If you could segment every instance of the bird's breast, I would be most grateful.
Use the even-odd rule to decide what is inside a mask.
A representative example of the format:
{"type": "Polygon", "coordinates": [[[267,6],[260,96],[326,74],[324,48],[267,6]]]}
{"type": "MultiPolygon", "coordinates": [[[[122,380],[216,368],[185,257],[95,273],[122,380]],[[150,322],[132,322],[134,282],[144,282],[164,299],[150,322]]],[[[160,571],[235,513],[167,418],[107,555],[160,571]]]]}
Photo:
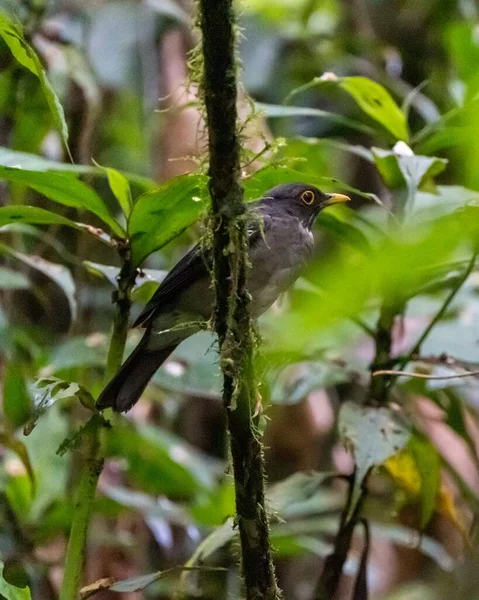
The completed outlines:
{"type": "Polygon", "coordinates": [[[273,304],[281,293],[285,292],[298,277],[304,265],[312,255],[314,244],[314,239],[311,231],[298,220],[289,218],[285,219],[278,218],[273,220],[265,233],[264,238],[259,240],[250,251],[251,267],[248,278],[248,289],[252,296],[252,311],[255,316],[259,316],[273,304]]]}

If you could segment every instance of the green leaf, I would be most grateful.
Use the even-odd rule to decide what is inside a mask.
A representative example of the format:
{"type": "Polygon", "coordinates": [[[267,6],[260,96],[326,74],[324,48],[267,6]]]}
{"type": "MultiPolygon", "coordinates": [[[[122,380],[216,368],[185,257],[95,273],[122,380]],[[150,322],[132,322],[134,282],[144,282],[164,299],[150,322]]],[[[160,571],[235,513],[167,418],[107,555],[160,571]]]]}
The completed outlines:
{"type": "Polygon", "coordinates": [[[329,73],[314,79],[310,82],[292,91],[287,98],[286,102],[295,95],[315,87],[327,87],[336,86],[349,93],[358,105],[367,115],[380,124],[398,140],[407,141],[409,136],[406,117],[385,88],[378,83],[368,78],[359,76],[341,77],[329,73]]]}
{"type": "Polygon", "coordinates": [[[367,474],[373,467],[381,465],[386,459],[400,451],[409,441],[411,434],[410,426],[399,412],[385,407],[376,407],[362,406],[350,401],[342,405],[340,412],[338,425],[340,436],[347,449],[353,453],[355,461],[356,471],[354,486],[350,509],[350,516],[356,506],[360,496],[362,483],[367,474]]]}
{"type": "MultiPolygon", "coordinates": [[[[7,167],[41,172],[50,171],[56,172],[56,171],[79,174],[88,174],[94,176],[106,177],[105,169],[99,167],[87,165],[77,165],[50,160],[34,154],[14,150],[0,146],[0,165],[7,167]]],[[[132,173],[122,172],[123,175],[133,184],[139,187],[144,191],[149,191],[157,186],[156,182],[146,177],[132,173]]]]}
{"type": "Polygon", "coordinates": [[[33,413],[29,422],[24,429],[24,434],[29,436],[35,427],[39,418],[43,415],[47,409],[60,400],[76,397],[85,405],[93,406],[94,402],[88,391],[77,383],[63,380],[55,377],[41,377],[34,382],[30,390],[33,401],[33,413]]]}
{"type": "Polygon", "coordinates": [[[68,301],[72,321],[74,321],[77,313],[76,288],[74,281],[71,274],[70,270],[62,265],[50,262],[38,256],[29,256],[19,252],[0,242],[0,251],[6,252],[27,265],[41,272],[59,286],[64,293],[68,301]]]}
{"type": "Polygon", "coordinates": [[[6,421],[14,428],[24,425],[31,415],[32,408],[32,404],[22,372],[17,363],[12,360],[7,364],[3,382],[3,409],[6,421]]]}
{"type": "Polygon", "coordinates": [[[40,372],[41,377],[48,377],[60,371],[81,367],[96,367],[101,368],[106,364],[107,350],[107,336],[99,333],[94,333],[87,337],[81,336],[72,337],[58,344],[45,359],[45,363],[40,372]]]}
{"type": "Polygon", "coordinates": [[[256,110],[263,113],[267,118],[280,118],[303,117],[325,118],[358,131],[368,134],[374,134],[374,130],[366,125],[362,124],[343,116],[323,110],[315,108],[294,106],[275,105],[260,103],[255,103],[256,110]]]}
{"type": "Polygon", "coordinates": [[[231,516],[221,526],[217,528],[201,542],[186,564],[187,567],[191,567],[197,564],[202,564],[206,559],[233,539],[238,535],[238,531],[234,526],[234,520],[231,516]]]}
{"type": "Polygon", "coordinates": [[[121,173],[113,168],[103,167],[95,162],[96,166],[102,169],[106,172],[109,185],[111,190],[118,202],[122,211],[126,218],[128,218],[133,206],[133,202],[131,192],[127,178],[121,173]]]}
{"type": "Polygon", "coordinates": [[[400,153],[373,147],[372,150],[376,166],[381,176],[390,189],[400,188],[406,186],[409,192],[410,198],[407,208],[410,213],[414,208],[413,204],[415,195],[418,190],[423,190],[427,191],[435,189],[433,179],[447,167],[448,160],[436,157],[430,157],[414,155],[411,151],[407,153],[400,153]]]}
{"type": "Polygon", "coordinates": [[[112,591],[119,593],[129,593],[138,592],[144,590],[147,586],[163,577],[166,574],[162,571],[158,571],[158,572],[131,578],[121,581],[114,583],[109,589],[112,591]]]}
{"type": "Polygon", "coordinates": [[[437,450],[426,438],[415,433],[411,438],[407,446],[413,457],[421,479],[420,498],[420,528],[423,529],[427,526],[435,511],[437,499],[440,487],[441,473],[441,461],[437,450]]]}
{"type": "Polygon", "coordinates": [[[125,233],[123,229],[110,214],[104,202],[96,192],[80,180],[74,174],[66,173],[43,172],[31,171],[16,168],[0,167],[0,179],[28,186],[49,199],[64,205],[91,212],[109,226],[116,235],[123,237],[125,233]]]}
{"type": "MultiPolygon", "coordinates": [[[[89,272],[102,276],[105,279],[116,288],[118,287],[118,282],[117,278],[121,269],[118,267],[96,263],[89,261],[83,261],[83,265],[87,268],[89,272]]],[[[141,269],[141,271],[138,275],[133,289],[136,290],[146,284],[151,283],[160,284],[169,272],[165,270],[149,269],[141,269]]]]}
{"type": "Polygon", "coordinates": [[[389,93],[383,86],[372,80],[365,77],[353,76],[353,77],[338,78],[338,85],[352,96],[362,110],[369,116],[385,127],[396,139],[407,141],[409,136],[405,115],[400,109],[389,93]]]}
{"type": "Polygon", "coordinates": [[[28,451],[24,443],[14,437],[12,433],[0,430],[0,445],[14,452],[18,456],[24,467],[30,481],[32,496],[35,492],[35,474],[29,456],[28,451]]]}
{"type": "Polygon", "coordinates": [[[173,392],[191,396],[213,398],[220,398],[222,382],[221,372],[219,368],[217,351],[215,350],[216,338],[211,332],[201,331],[183,342],[170,357],[169,364],[157,371],[152,381],[168,392],[173,392]]]}
{"type": "Polygon", "coordinates": [[[0,207],[0,226],[14,223],[45,224],[54,224],[63,225],[75,228],[80,229],[78,224],[60,215],[38,207],[30,206],[10,206],[0,207]]]}
{"type": "Polygon", "coordinates": [[[226,479],[209,495],[205,495],[194,505],[190,509],[191,514],[196,523],[209,527],[222,525],[226,519],[235,514],[235,495],[234,486],[232,480],[226,479]]]}
{"type": "Polygon", "coordinates": [[[155,494],[163,494],[180,498],[190,498],[200,491],[212,488],[215,476],[221,468],[218,463],[200,454],[197,449],[192,448],[175,436],[166,432],[147,425],[122,424],[106,432],[106,452],[108,456],[120,456],[127,459],[130,477],[139,484],[144,491],[155,494]]]}
{"type": "Polygon", "coordinates": [[[342,494],[324,487],[325,483],[334,479],[337,475],[333,473],[313,471],[309,473],[305,472],[297,472],[283,480],[269,487],[267,491],[267,501],[273,510],[286,520],[327,513],[340,509],[343,502],[342,494]]]}
{"type": "Polygon", "coordinates": [[[57,128],[67,149],[68,147],[68,130],[63,109],[57,96],[46,75],[41,63],[32,47],[26,41],[19,25],[10,20],[5,13],[0,13],[0,36],[3,38],[17,62],[27,69],[38,78],[40,85],[54,119],[57,128]]]}
{"type": "Polygon", "coordinates": [[[289,405],[296,404],[302,401],[314,390],[319,390],[348,381],[350,375],[344,367],[332,363],[315,361],[313,362],[303,362],[290,365],[283,369],[274,382],[272,393],[272,400],[274,404],[284,404],[289,405]]]}
{"type": "Polygon", "coordinates": [[[298,161],[297,168],[279,163],[273,163],[260,169],[253,174],[242,181],[245,195],[248,200],[257,199],[271,188],[279,184],[305,181],[308,183],[316,186],[324,191],[346,191],[351,192],[367,199],[377,201],[377,197],[373,194],[363,192],[335,178],[321,176],[308,171],[307,173],[300,171],[301,162],[298,161]]]}
{"type": "Polygon", "coordinates": [[[60,408],[58,404],[53,404],[38,422],[34,430],[24,439],[36,478],[36,494],[28,514],[28,521],[34,524],[44,511],[53,502],[66,497],[67,487],[71,471],[71,456],[58,456],[57,451],[59,446],[71,432],[68,417],[60,408]]]}
{"type": "Polygon", "coordinates": [[[170,500],[152,496],[123,487],[106,484],[102,488],[102,494],[117,503],[121,505],[137,511],[144,515],[147,520],[152,519],[160,519],[169,523],[185,527],[191,525],[191,519],[184,509],[170,500]]]}
{"type": "Polygon", "coordinates": [[[207,201],[207,195],[206,186],[207,178],[204,174],[183,175],[172,179],[158,189],[140,196],[134,206],[129,218],[128,229],[132,250],[132,259],[134,266],[139,266],[148,255],[164,246],[197,220],[207,201]]]}
{"type": "Polygon", "coordinates": [[[0,289],[28,289],[30,286],[30,281],[23,273],[14,271],[5,267],[0,266],[0,289]]]}
{"type": "Polygon", "coordinates": [[[3,574],[4,568],[4,563],[0,560],[0,597],[5,600],[31,600],[30,590],[28,587],[22,588],[17,587],[13,585],[6,581],[3,574]]]}

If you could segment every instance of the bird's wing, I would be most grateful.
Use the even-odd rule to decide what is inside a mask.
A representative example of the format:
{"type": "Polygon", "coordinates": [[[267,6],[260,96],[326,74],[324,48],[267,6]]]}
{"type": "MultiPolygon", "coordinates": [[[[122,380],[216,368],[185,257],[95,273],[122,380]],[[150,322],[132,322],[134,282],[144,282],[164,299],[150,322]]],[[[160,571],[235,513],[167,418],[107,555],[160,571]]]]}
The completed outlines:
{"type": "Polygon", "coordinates": [[[158,309],[168,304],[191,284],[201,278],[207,275],[207,266],[211,265],[211,250],[202,248],[201,244],[197,244],[184,256],[180,260],[169,272],[143,310],[133,325],[133,327],[147,327],[157,314],[158,309]]]}
{"type": "MultiPolygon", "coordinates": [[[[147,327],[154,319],[161,307],[167,305],[194,282],[201,278],[209,275],[208,270],[212,265],[212,254],[211,249],[205,248],[199,243],[190,250],[170,271],[139,316],[134,323],[132,327],[147,327]]],[[[247,231],[249,244],[253,243],[267,229],[270,218],[261,211],[256,210],[257,215],[261,213],[262,219],[256,215],[248,222],[247,231]]]]}

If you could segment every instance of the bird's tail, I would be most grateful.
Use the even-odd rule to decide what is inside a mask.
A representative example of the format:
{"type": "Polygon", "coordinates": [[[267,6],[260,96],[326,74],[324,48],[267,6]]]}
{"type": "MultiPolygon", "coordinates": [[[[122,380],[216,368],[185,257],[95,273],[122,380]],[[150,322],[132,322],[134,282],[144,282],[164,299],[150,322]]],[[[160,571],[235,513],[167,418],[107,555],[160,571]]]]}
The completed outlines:
{"type": "Polygon", "coordinates": [[[111,381],[106,386],[99,397],[96,404],[97,409],[102,410],[110,407],[117,412],[126,412],[137,402],[148,383],[156,371],[176,348],[178,343],[173,344],[161,349],[149,350],[148,346],[150,335],[148,330],[140,342],[111,381]]]}

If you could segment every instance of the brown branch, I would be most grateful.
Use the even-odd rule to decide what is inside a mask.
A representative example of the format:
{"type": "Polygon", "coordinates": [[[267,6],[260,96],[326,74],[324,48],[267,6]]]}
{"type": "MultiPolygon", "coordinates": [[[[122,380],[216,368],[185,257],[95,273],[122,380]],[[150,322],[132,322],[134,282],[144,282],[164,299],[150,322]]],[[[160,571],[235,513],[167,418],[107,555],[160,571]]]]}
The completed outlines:
{"type": "Polygon", "coordinates": [[[263,450],[253,415],[256,402],[256,389],[253,364],[254,338],[249,306],[250,300],[246,287],[247,260],[247,241],[243,192],[239,182],[240,168],[240,146],[237,133],[237,95],[235,41],[235,18],[232,7],[232,0],[200,0],[200,20],[204,66],[202,89],[207,115],[210,161],[209,165],[214,265],[213,271],[216,295],[214,320],[219,342],[221,365],[224,377],[223,400],[227,415],[234,475],[237,520],[241,541],[242,563],[247,599],[278,599],[279,595],[272,562],[267,513],[265,509],[263,450]]]}

